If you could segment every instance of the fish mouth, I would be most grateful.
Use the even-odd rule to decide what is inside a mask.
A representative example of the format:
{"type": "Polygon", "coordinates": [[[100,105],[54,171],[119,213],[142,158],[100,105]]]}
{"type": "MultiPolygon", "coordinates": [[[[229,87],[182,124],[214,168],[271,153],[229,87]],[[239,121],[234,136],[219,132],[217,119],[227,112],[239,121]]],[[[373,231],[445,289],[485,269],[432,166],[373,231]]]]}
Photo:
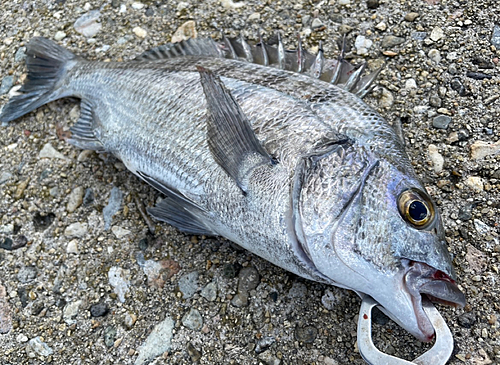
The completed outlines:
{"type": "Polygon", "coordinates": [[[446,274],[424,263],[411,261],[404,276],[404,284],[406,288],[411,296],[412,305],[417,319],[417,324],[423,335],[421,339],[425,342],[431,341],[434,337],[434,329],[428,317],[424,311],[422,305],[423,296],[427,297],[430,301],[446,305],[457,307],[461,307],[465,306],[465,296],[456,285],[455,281],[446,274]]]}

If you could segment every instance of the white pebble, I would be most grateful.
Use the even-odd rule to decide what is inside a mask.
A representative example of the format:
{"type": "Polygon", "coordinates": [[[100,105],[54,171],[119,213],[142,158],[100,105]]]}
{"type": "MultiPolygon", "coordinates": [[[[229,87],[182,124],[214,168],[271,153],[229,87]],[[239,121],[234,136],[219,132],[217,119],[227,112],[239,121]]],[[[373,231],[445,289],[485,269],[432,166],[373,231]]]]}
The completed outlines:
{"type": "Polygon", "coordinates": [[[54,35],[54,39],[57,41],[59,41],[65,38],[66,37],[66,33],[62,31],[59,31],[54,35]]]}
{"type": "Polygon", "coordinates": [[[435,42],[436,42],[444,37],[444,33],[443,29],[439,27],[434,27],[430,35],[430,39],[435,42]]]}
{"type": "Polygon", "coordinates": [[[88,225],[85,223],[80,223],[76,222],[78,223],[73,223],[71,224],[65,229],[64,234],[67,237],[78,237],[78,238],[82,237],[86,234],[88,229],[88,225]]]}
{"type": "Polygon", "coordinates": [[[74,239],[68,243],[68,244],[66,248],[66,252],[69,253],[74,254],[78,254],[78,240],[74,239]]]}
{"type": "Polygon", "coordinates": [[[405,83],[405,88],[408,90],[413,89],[417,89],[417,84],[415,79],[411,78],[409,79],[407,79],[405,83]]]}
{"type": "Polygon", "coordinates": [[[45,144],[41,151],[39,153],[39,158],[44,158],[57,159],[68,160],[68,158],[56,150],[54,148],[50,143],[46,143],[48,144],[45,144]]]}
{"type": "Polygon", "coordinates": [[[93,10],[83,15],[75,21],[74,26],[74,30],[88,38],[90,38],[97,34],[100,30],[102,26],[101,24],[97,22],[101,14],[98,10],[93,10]]]}
{"type": "Polygon", "coordinates": [[[131,233],[131,231],[123,228],[119,226],[113,226],[111,229],[116,238],[120,239],[127,235],[131,233]]]}
{"type": "Polygon", "coordinates": [[[441,57],[440,52],[436,49],[431,49],[428,54],[428,56],[431,60],[437,64],[438,63],[441,61],[441,57]]]}
{"type": "Polygon", "coordinates": [[[139,2],[135,2],[131,4],[132,8],[138,10],[143,9],[145,5],[142,3],[139,2]]]}
{"type": "Polygon", "coordinates": [[[444,165],[444,160],[443,156],[439,153],[438,147],[432,144],[431,143],[428,147],[428,151],[429,157],[432,163],[434,171],[437,174],[441,173],[443,169],[444,165]]]}
{"type": "Polygon", "coordinates": [[[190,20],[182,24],[175,32],[172,37],[171,42],[174,43],[180,42],[186,40],[190,38],[196,38],[197,36],[196,24],[194,21],[190,20]]]}
{"type": "Polygon", "coordinates": [[[134,27],[133,30],[134,34],[140,38],[145,38],[147,35],[147,31],[140,27],[134,27]]]}
{"type": "Polygon", "coordinates": [[[483,179],[481,177],[477,176],[469,176],[466,180],[465,182],[467,186],[478,192],[483,191],[484,187],[483,179]]]}
{"type": "Polygon", "coordinates": [[[221,0],[221,3],[224,8],[229,9],[235,9],[240,8],[246,6],[246,3],[242,2],[243,1],[234,3],[233,0],[221,0]]]}
{"type": "Polygon", "coordinates": [[[373,45],[373,41],[372,41],[364,36],[360,35],[358,35],[355,41],[355,45],[356,49],[358,55],[364,55],[368,53],[368,49],[373,45]]]}
{"type": "Polygon", "coordinates": [[[476,160],[479,159],[483,158],[487,156],[494,155],[500,153],[500,141],[493,143],[481,141],[475,141],[470,147],[471,154],[471,158],[476,160]]]}

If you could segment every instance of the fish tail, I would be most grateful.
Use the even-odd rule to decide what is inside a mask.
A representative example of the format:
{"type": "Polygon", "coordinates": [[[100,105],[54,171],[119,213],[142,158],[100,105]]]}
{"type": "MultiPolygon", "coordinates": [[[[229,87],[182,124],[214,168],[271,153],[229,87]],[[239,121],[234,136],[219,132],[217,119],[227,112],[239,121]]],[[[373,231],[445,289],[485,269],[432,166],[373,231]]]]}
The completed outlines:
{"type": "Polygon", "coordinates": [[[0,115],[0,122],[4,124],[16,119],[49,102],[65,96],[70,96],[60,86],[68,70],[75,64],[78,57],[69,51],[50,40],[42,37],[36,37],[31,40],[27,46],[27,52],[26,63],[28,71],[27,80],[18,91],[1,110],[0,115]]]}

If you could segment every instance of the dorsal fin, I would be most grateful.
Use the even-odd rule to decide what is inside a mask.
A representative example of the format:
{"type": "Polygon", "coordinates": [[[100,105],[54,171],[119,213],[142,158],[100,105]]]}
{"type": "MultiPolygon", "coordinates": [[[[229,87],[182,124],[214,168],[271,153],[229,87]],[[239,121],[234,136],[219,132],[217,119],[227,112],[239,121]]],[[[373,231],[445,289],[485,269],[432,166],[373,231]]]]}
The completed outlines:
{"type": "Polygon", "coordinates": [[[136,58],[137,61],[151,61],[182,56],[200,56],[235,59],[305,74],[336,85],[360,97],[364,96],[373,88],[372,84],[379,73],[380,69],[361,77],[366,64],[356,67],[344,59],[344,50],[345,38],[338,59],[324,59],[322,45],[319,46],[319,50],[317,56],[302,48],[302,43],[299,36],[297,50],[285,50],[279,34],[278,35],[278,46],[272,46],[265,43],[259,33],[259,42],[253,46],[242,38],[228,38],[222,33],[222,42],[218,43],[211,39],[190,39],[177,43],[160,46],[147,51],[136,58]]]}

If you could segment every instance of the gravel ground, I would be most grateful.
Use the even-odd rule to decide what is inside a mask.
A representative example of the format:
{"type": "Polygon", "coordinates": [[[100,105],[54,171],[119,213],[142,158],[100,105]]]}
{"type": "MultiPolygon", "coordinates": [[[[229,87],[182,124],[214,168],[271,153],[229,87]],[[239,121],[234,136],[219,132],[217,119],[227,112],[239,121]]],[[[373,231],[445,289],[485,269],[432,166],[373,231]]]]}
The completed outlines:
{"type": "MultiPolygon", "coordinates": [[[[356,348],[356,322],[360,301],[354,293],[298,278],[221,239],[187,236],[164,224],[155,224],[153,236],[141,214],[142,205],[152,205],[160,195],[135,178],[113,156],[79,151],[58,138],[78,118],[79,108],[75,100],[60,100],[2,128],[0,135],[0,364],[141,364],[151,361],[156,364],[212,363],[239,364],[364,364],[356,348]]],[[[280,30],[288,48],[294,48],[295,34],[301,32],[306,48],[314,50],[323,39],[326,56],[337,57],[340,34],[347,34],[348,56],[354,62],[367,61],[371,69],[384,64],[377,88],[366,100],[393,124],[402,126],[410,159],[441,209],[461,288],[469,298],[465,309],[439,308],[455,337],[455,350],[449,364],[500,364],[499,214],[500,210],[500,102],[499,98],[500,8],[498,1],[416,1],[360,0],[302,1],[152,1],[134,2],[123,0],[81,2],[72,0],[3,0],[0,15],[0,105],[6,103],[8,90],[26,77],[23,58],[26,42],[35,35],[43,35],[90,59],[126,60],[151,47],[168,42],[181,25],[184,33],[218,37],[217,29],[255,41],[259,27],[272,42],[274,30],[280,30]]],[[[410,360],[427,348],[380,314],[374,324],[374,339],[381,350],[410,360]]]]}

